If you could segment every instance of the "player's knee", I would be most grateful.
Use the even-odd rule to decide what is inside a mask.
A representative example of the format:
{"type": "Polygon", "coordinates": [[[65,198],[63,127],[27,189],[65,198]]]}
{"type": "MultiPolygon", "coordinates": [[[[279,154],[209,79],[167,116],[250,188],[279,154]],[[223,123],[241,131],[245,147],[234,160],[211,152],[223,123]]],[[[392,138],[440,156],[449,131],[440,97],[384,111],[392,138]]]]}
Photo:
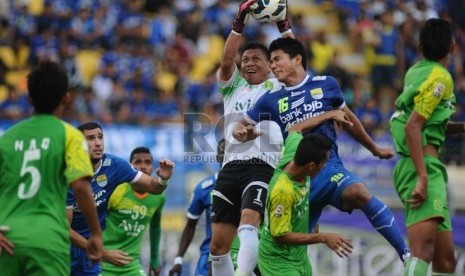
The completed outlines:
{"type": "Polygon", "coordinates": [[[230,251],[228,250],[230,249],[226,248],[225,243],[220,242],[216,242],[212,240],[210,244],[210,251],[211,255],[215,256],[224,255],[228,253],[230,251]]]}

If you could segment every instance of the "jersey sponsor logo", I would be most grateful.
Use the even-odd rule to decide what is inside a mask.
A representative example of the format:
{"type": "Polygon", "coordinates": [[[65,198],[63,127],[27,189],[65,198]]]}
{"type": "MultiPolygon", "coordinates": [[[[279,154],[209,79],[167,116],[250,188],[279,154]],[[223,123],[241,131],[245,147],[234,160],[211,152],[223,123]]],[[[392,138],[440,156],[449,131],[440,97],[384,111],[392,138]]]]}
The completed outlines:
{"type": "Polygon", "coordinates": [[[96,181],[98,185],[98,186],[103,187],[105,187],[108,183],[107,177],[106,174],[102,174],[102,175],[97,176],[96,181]]]}
{"type": "Polygon", "coordinates": [[[291,92],[291,97],[299,96],[300,95],[306,92],[307,91],[304,90],[300,91],[295,91],[291,92]]]}
{"type": "Polygon", "coordinates": [[[249,100],[248,98],[247,102],[243,103],[238,101],[239,102],[236,102],[234,106],[234,110],[237,111],[241,112],[248,111],[253,105],[250,98],[249,100]]]}
{"type": "Polygon", "coordinates": [[[274,215],[276,218],[280,218],[282,215],[283,206],[281,205],[277,205],[276,209],[275,210],[274,215]]]}
{"type": "Polygon", "coordinates": [[[309,103],[304,103],[292,110],[292,111],[285,114],[279,114],[280,121],[284,124],[288,124],[290,123],[292,125],[298,122],[321,114],[325,112],[323,111],[317,111],[323,107],[323,103],[320,101],[313,101],[309,103]]]}
{"type": "Polygon", "coordinates": [[[313,98],[319,100],[317,99],[322,99],[323,97],[323,90],[320,88],[315,88],[317,89],[312,89],[311,88],[310,93],[313,98]]]}
{"type": "Polygon", "coordinates": [[[443,83],[439,82],[438,82],[435,87],[433,93],[434,97],[439,98],[442,96],[445,90],[445,85],[443,83]]]}

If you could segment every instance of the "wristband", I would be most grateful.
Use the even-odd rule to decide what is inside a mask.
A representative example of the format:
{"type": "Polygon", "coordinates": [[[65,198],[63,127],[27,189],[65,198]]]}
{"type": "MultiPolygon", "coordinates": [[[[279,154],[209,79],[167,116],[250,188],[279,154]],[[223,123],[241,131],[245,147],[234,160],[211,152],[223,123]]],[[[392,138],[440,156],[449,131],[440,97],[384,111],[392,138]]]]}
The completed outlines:
{"type": "Polygon", "coordinates": [[[183,258],[179,256],[175,258],[174,261],[174,265],[182,265],[183,261],[183,258]]]}
{"type": "Polygon", "coordinates": [[[169,185],[168,184],[169,179],[168,181],[168,179],[164,180],[166,179],[162,179],[159,175],[158,180],[159,184],[165,186],[169,185]]]}

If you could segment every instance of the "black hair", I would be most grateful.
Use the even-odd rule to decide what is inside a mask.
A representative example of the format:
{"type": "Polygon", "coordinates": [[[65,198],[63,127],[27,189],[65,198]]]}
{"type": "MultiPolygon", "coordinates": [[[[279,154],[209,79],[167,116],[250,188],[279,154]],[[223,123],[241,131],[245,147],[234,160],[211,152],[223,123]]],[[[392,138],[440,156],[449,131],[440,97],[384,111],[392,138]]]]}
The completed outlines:
{"type": "Polygon", "coordinates": [[[420,31],[420,37],[419,42],[420,50],[425,58],[434,61],[438,61],[447,56],[450,50],[451,45],[454,43],[453,38],[453,25],[449,22],[443,19],[431,18],[426,21],[424,25],[420,31]]]}
{"type": "Polygon", "coordinates": [[[92,130],[98,128],[103,131],[102,127],[97,123],[95,122],[89,122],[82,124],[77,127],[81,132],[84,132],[86,130],[92,130]]]}
{"type": "Polygon", "coordinates": [[[149,149],[150,148],[144,147],[135,147],[137,148],[133,149],[130,155],[130,162],[132,162],[135,154],[144,153],[146,153],[150,155],[153,161],[153,158],[149,149]]]}
{"type": "Polygon", "coordinates": [[[332,143],[327,137],[321,134],[315,133],[307,134],[300,142],[298,146],[294,157],[294,161],[296,165],[301,166],[305,165],[311,162],[319,163],[326,160],[328,151],[330,150],[332,143]]]}
{"type": "Polygon", "coordinates": [[[246,50],[252,50],[257,49],[263,52],[265,55],[268,61],[271,59],[270,51],[269,51],[267,47],[266,47],[262,44],[258,42],[250,42],[241,48],[240,53],[240,55],[241,59],[243,55],[246,50]]]}
{"type": "Polygon", "coordinates": [[[271,53],[278,50],[282,50],[284,53],[288,54],[291,59],[297,56],[297,55],[301,55],[302,59],[301,64],[305,71],[307,67],[307,58],[305,49],[302,43],[297,39],[296,39],[289,37],[281,37],[271,42],[269,49],[270,53],[271,53]]]}
{"type": "Polygon", "coordinates": [[[52,114],[56,110],[63,98],[68,91],[68,77],[66,71],[60,64],[50,61],[43,61],[28,74],[27,79],[27,85],[31,102],[37,114],[38,113],[52,114]]]}

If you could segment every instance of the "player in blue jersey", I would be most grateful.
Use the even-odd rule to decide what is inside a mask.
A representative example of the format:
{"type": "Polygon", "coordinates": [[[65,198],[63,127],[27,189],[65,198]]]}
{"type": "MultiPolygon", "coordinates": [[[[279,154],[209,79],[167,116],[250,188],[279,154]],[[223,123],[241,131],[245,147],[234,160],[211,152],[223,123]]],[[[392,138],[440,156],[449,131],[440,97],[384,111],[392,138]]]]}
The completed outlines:
{"type": "MultiPolygon", "coordinates": [[[[181,275],[182,271],[182,259],[193,239],[198,221],[204,211],[205,211],[205,230],[206,236],[200,247],[200,255],[195,272],[196,276],[200,275],[207,276],[209,271],[209,250],[211,238],[211,224],[210,220],[211,206],[211,192],[212,192],[218,176],[218,172],[201,181],[195,188],[188,207],[187,217],[187,221],[182,233],[181,239],[179,245],[177,257],[175,259],[173,267],[169,270],[169,275],[181,275]]],[[[224,139],[218,143],[217,152],[217,161],[222,165],[224,153],[225,141],[224,139]]]]}
{"type": "MultiPolygon", "coordinates": [[[[94,175],[91,184],[102,230],[105,230],[105,220],[108,213],[108,202],[111,195],[118,185],[125,182],[131,183],[135,191],[142,192],[147,192],[153,194],[160,194],[167,188],[168,180],[172,174],[174,163],[166,159],[159,160],[159,167],[156,171],[158,177],[153,177],[145,174],[133,168],[126,160],[110,154],[104,153],[103,131],[100,125],[92,123],[86,123],[78,127],[82,132],[87,141],[89,148],[89,152],[94,171],[94,175]]],[[[98,275],[101,270],[100,264],[90,262],[86,256],[84,249],[87,244],[87,240],[89,236],[89,230],[86,222],[75,200],[73,191],[69,189],[67,200],[67,214],[71,224],[71,241],[73,245],[71,249],[71,275],[98,275]]],[[[129,263],[131,260],[120,251],[116,250],[104,251],[103,258],[108,261],[111,262],[117,259],[121,261],[129,263]]]]}
{"type": "MultiPolygon", "coordinates": [[[[248,111],[241,124],[236,127],[234,135],[237,140],[242,141],[256,137],[257,133],[250,127],[265,119],[269,118],[279,124],[283,137],[287,137],[289,128],[296,123],[335,109],[341,109],[346,113],[353,126],[343,125],[344,129],[375,156],[381,159],[388,159],[393,157],[393,150],[386,148],[382,148],[375,144],[363,127],[360,121],[346,105],[341,90],[333,77],[327,76],[309,76],[306,72],[306,56],[304,48],[298,40],[290,38],[279,38],[270,44],[271,59],[270,66],[273,73],[278,80],[286,85],[281,90],[274,92],[270,91],[260,98],[252,109],[248,111]],[[266,114],[266,118],[261,116],[266,114]]],[[[312,231],[321,215],[322,209],[327,205],[331,205],[342,211],[350,212],[354,209],[361,209],[374,228],[388,240],[403,261],[410,252],[404,241],[391,211],[383,202],[371,195],[360,178],[345,168],[338,155],[337,136],[333,121],[327,121],[309,132],[325,134],[332,142],[329,159],[325,167],[312,181],[312,188],[310,194],[310,220],[309,231],[312,231]]]]}

